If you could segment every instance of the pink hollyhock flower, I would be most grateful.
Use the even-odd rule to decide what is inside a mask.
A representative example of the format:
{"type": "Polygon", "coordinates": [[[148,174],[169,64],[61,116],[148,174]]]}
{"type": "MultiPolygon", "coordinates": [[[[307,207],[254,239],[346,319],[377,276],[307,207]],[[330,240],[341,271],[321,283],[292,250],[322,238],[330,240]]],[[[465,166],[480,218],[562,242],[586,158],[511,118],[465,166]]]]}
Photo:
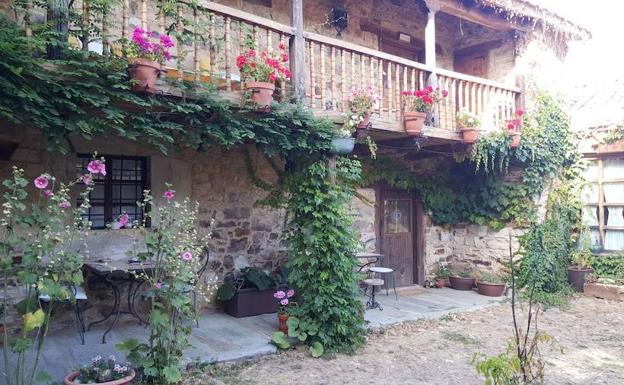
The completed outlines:
{"type": "Polygon", "coordinates": [[[86,185],[91,185],[93,181],[92,176],[90,174],[86,174],[81,177],[82,182],[86,185]]]}
{"type": "Polygon", "coordinates": [[[281,305],[283,306],[287,306],[289,302],[289,300],[285,298],[286,299],[282,299],[280,302],[281,305]]]}
{"type": "Polygon", "coordinates": [[[173,190],[168,190],[164,192],[163,196],[168,200],[169,200],[173,199],[175,195],[175,191],[173,190]]]}
{"type": "Polygon", "coordinates": [[[88,163],[87,168],[88,171],[93,174],[100,174],[104,176],[106,175],[106,169],[104,163],[98,160],[93,160],[88,163]]]}
{"type": "Polygon", "coordinates": [[[188,261],[192,260],[193,256],[193,255],[190,251],[186,251],[181,254],[180,253],[180,258],[184,260],[184,261],[188,261]]]}
{"type": "Polygon", "coordinates": [[[40,175],[40,176],[34,179],[34,185],[39,189],[44,189],[48,186],[49,182],[48,177],[45,175],[40,175]]]}
{"type": "Polygon", "coordinates": [[[286,297],[286,293],[284,291],[280,290],[274,293],[274,298],[279,299],[284,299],[286,297]]]}
{"type": "Polygon", "coordinates": [[[291,289],[286,292],[288,293],[286,293],[288,298],[289,298],[293,297],[295,293],[293,289],[291,289]]]}
{"type": "Polygon", "coordinates": [[[44,197],[49,198],[53,197],[54,195],[53,191],[49,189],[47,189],[43,191],[43,193],[44,197]]]}
{"type": "Polygon", "coordinates": [[[120,228],[124,227],[128,224],[129,220],[129,215],[126,213],[124,213],[119,217],[118,222],[120,228]]]}
{"type": "Polygon", "coordinates": [[[68,201],[63,201],[59,203],[59,207],[62,209],[67,209],[71,207],[71,203],[68,201]]]}

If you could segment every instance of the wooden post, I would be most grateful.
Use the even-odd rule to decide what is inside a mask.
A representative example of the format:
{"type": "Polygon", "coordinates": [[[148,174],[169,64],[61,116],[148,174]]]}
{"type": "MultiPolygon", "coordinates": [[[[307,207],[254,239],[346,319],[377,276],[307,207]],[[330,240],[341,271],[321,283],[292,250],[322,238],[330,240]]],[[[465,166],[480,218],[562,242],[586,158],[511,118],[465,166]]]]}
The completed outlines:
{"type": "MultiPolygon", "coordinates": [[[[306,93],[305,86],[305,46],[304,31],[303,8],[303,0],[292,0],[292,25],[294,28],[294,35],[291,40],[290,49],[292,80],[294,88],[296,101],[302,101],[305,97],[306,93]]],[[[310,67],[313,68],[313,62],[310,67]]]]}
{"type": "Polygon", "coordinates": [[[425,29],[425,62],[432,72],[429,78],[429,85],[433,86],[437,84],[436,79],[437,76],[435,72],[436,70],[436,40],[435,15],[440,9],[440,4],[439,0],[426,0],[426,4],[429,11],[427,22],[425,29]]]}

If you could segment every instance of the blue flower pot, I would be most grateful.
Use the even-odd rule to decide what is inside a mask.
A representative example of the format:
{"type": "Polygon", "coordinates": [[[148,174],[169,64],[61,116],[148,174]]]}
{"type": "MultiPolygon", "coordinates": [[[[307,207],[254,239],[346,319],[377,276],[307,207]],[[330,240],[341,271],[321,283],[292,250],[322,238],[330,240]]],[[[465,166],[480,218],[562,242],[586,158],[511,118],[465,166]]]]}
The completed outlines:
{"type": "Polygon", "coordinates": [[[354,149],[355,143],[355,138],[332,138],[333,153],[346,155],[352,153],[354,149]]]}

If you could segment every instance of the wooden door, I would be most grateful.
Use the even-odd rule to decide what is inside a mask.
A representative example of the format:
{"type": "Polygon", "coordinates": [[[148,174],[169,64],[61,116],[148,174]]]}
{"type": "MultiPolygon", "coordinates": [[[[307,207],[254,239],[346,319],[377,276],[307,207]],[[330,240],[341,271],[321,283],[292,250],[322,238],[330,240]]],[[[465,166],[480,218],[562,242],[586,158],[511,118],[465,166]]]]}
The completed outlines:
{"type": "Polygon", "coordinates": [[[379,232],[381,241],[380,250],[385,257],[380,265],[394,269],[394,275],[397,286],[404,286],[416,283],[417,278],[415,244],[415,228],[416,224],[415,215],[416,208],[413,194],[411,192],[396,190],[381,190],[381,202],[379,216],[379,232]]]}
{"type": "Polygon", "coordinates": [[[488,55],[490,51],[486,50],[480,50],[478,51],[474,51],[461,54],[456,54],[454,58],[454,70],[461,73],[483,78],[487,78],[489,67],[488,55]]]}

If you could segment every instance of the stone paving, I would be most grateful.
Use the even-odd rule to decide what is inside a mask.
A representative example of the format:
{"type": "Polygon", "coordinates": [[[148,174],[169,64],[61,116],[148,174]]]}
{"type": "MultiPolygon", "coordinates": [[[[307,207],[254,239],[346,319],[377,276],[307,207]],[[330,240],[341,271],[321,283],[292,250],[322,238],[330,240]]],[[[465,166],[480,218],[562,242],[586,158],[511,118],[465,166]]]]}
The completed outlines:
{"type": "MultiPolygon", "coordinates": [[[[191,338],[192,347],[185,354],[187,361],[212,362],[235,360],[273,353],[277,350],[269,341],[271,334],[278,328],[275,313],[245,318],[234,318],[222,313],[209,313],[202,316],[199,322],[199,328],[194,329],[191,338]]],[[[389,296],[380,293],[377,298],[383,307],[383,311],[376,309],[367,311],[365,317],[368,322],[368,327],[375,328],[388,326],[394,323],[425,318],[434,318],[453,313],[477,310],[498,303],[500,299],[481,296],[474,292],[465,292],[448,289],[418,289],[414,292],[401,292],[397,301],[391,291],[389,296]]],[[[102,327],[93,329],[85,334],[85,345],[81,345],[77,331],[73,325],[52,331],[47,339],[43,354],[41,368],[54,378],[59,379],[82,363],[87,363],[95,355],[107,356],[111,354],[123,357],[115,348],[115,344],[128,338],[146,339],[148,330],[134,322],[120,322],[108,336],[106,344],[101,344],[102,327]]]]}

